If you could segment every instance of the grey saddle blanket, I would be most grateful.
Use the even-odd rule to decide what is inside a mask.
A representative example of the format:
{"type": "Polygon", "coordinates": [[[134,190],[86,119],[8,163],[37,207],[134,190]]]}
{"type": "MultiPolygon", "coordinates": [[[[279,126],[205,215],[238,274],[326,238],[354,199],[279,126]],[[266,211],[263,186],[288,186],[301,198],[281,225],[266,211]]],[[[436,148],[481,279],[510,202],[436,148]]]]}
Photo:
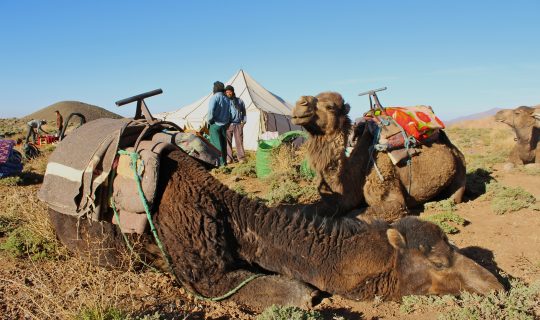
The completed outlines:
{"type": "Polygon", "coordinates": [[[135,122],[131,119],[108,119],[104,118],[89,122],[77,129],[60,143],[51,155],[47,166],[43,183],[38,193],[38,198],[46,203],[53,209],[62,213],[80,216],[86,214],[92,214],[93,219],[99,219],[100,206],[107,203],[100,195],[106,191],[99,187],[106,185],[114,161],[119,148],[123,148],[132,145],[144,128],[142,124],[135,122]]]}
{"type": "Polygon", "coordinates": [[[193,157],[213,165],[218,162],[219,153],[215,154],[209,143],[193,134],[166,130],[159,126],[145,136],[134,151],[134,145],[145,127],[144,123],[127,119],[98,119],[82,126],[64,139],[50,156],[42,186],[38,193],[39,199],[47,203],[49,207],[61,213],[78,216],[85,215],[94,220],[104,220],[103,213],[109,210],[109,197],[113,200],[121,218],[121,228],[126,232],[143,232],[146,224],[146,216],[138,213],[144,213],[146,204],[151,210],[156,193],[159,171],[160,156],[163,151],[181,148],[193,157]],[[131,165],[132,161],[129,155],[118,155],[119,150],[138,153],[135,171],[131,165]],[[139,177],[145,200],[141,200],[135,175],[139,177]],[[109,178],[113,169],[116,173],[111,190],[109,178]]]}

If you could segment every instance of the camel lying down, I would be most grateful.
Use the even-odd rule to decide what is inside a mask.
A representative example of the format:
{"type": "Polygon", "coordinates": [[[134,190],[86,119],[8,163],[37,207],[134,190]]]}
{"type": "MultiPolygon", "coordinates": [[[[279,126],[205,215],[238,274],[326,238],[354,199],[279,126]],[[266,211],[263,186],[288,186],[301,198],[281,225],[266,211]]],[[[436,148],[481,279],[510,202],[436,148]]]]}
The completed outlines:
{"type": "MultiPolygon", "coordinates": [[[[153,220],[160,238],[172,262],[172,270],[180,282],[190,290],[209,297],[221,296],[252,275],[258,273],[266,274],[251,281],[230,298],[257,311],[271,304],[312,306],[319,290],[357,300],[379,297],[394,299],[411,294],[457,294],[463,290],[482,293],[503,288],[491,273],[458,252],[454,246],[450,245],[446,236],[436,225],[411,217],[404,218],[390,225],[382,221],[367,223],[356,219],[344,218],[336,219],[285,208],[268,208],[263,204],[233,192],[208,173],[203,166],[182,151],[175,151],[162,158],[160,177],[168,177],[159,182],[158,194],[162,195],[153,220]]],[[[124,241],[116,225],[86,221],[80,222],[78,236],[76,218],[50,210],[50,217],[60,240],[70,249],[100,264],[118,267],[121,263],[121,252],[125,252],[124,241]]]]}

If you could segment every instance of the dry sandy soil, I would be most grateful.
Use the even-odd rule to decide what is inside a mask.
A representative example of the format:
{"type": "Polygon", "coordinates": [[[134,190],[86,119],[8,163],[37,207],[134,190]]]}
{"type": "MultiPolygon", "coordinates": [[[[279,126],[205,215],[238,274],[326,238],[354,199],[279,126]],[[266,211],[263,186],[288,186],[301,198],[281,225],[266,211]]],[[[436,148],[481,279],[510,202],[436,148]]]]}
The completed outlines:
{"type": "MultiPolygon", "coordinates": [[[[68,254],[59,247],[60,254],[54,259],[33,260],[27,257],[15,258],[0,249],[0,319],[37,319],[54,318],[69,319],[81,317],[81,310],[90,309],[104,310],[111,307],[123,310],[135,316],[151,315],[158,311],[162,319],[253,319],[258,316],[230,302],[213,303],[196,300],[175,284],[169,275],[146,270],[135,272],[124,272],[93,267],[68,254]]],[[[540,212],[528,208],[500,215],[494,213],[489,200],[476,195],[456,207],[456,213],[467,221],[466,225],[458,227],[459,233],[448,236],[466,254],[473,257],[480,263],[503,277],[515,277],[529,284],[540,280],[540,212]]],[[[436,319],[442,310],[435,307],[422,307],[411,313],[401,311],[399,302],[366,301],[360,302],[347,300],[337,296],[326,298],[315,308],[328,319],[436,319]]],[[[46,223],[45,207],[34,196],[39,187],[44,165],[35,162],[30,164],[30,169],[37,172],[34,182],[21,186],[0,185],[1,204],[4,211],[31,211],[35,219],[46,223]]],[[[449,131],[451,137],[464,152],[469,162],[476,154],[492,151],[493,135],[506,138],[504,145],[508,147],[512,138],[509,130],[482,137],[468,136],[468,129],[479,125],[462,124],[449,131]]],[[[494,163],[490,177],[499,183],[509,186],[519,186],[540,200],[540,171],[526,172],[518,168],[507,170],[502,163],[494,163]]],[[[268,191],[268,186],[254,178],[237,178],[218,173],[219,178],[227,184],[238,183],[243,185],[246,191],[260,196],[268,191]]],[[[487,119],[481,126],[498,130],[504,130],[487,119]]],[[[0,234],[0,243],[7,241],[7,235],[0,234]]],[[[421,216],[431,214],[427,211],[419,213],[421,216]]]]}

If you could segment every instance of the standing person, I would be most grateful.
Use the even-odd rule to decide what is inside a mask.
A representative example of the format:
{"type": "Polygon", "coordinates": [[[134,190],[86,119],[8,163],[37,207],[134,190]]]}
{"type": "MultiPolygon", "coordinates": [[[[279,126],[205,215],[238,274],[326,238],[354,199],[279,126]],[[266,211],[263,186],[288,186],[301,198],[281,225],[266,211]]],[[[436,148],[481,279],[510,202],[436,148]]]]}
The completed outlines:
{"type": "Polygon", "coordinates": [[[215,81],[213,87],[213,95],[209,101],[208,112],[208,121],[209,125],[210,141],[215,147],[219,149],[221,153],[220,162],[220,166],[226,165],[226,156],[227,152],[226,133],[227,127],[230,122],[230,114],[229,99],[224,94],[224,84],[219,81],[215,81]]]}
{"type": "Polygon", "coordinates": [[[232,140],[234,136],[238,159],[239,162],[245,162],[245,154],[243,144],[243,128],[246,121],[246,111],[244,102],[239,98],[235,96],[234,87],[228,84],[225,88],[225,94],[230,100],[231,122],[226,132],[227,144],[227,162],[234,162],[232,146],[232,140]]]}
{"type": "Polygon", "coordinates": [[[32,135],[32,136],[34,143],[36,143],[37,135],[41,130],[44,134],[49,134],[49,132],[45,131],[42,127],[42,125],[47,123],[47,121],[43,119],[44,120],[32,120],[27,123],[28,132],[26,138],[26,143],[29,143],[30,136],[32,135]]]}

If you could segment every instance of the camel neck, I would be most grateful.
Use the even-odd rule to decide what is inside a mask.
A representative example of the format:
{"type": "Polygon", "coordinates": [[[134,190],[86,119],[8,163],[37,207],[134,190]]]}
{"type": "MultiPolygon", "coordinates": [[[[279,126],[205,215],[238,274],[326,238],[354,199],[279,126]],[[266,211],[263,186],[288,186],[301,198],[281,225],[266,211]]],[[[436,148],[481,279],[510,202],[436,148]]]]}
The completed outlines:
{"type": "Polygon", "coordinates": [[[235,231],[238,242],[238,253],[244,260],[262,267],[267,270],[292,277],[314,285],[323,290],[344,295],[353,294],[365,286],[364,281],[375,283],[375,287],[368,286],[377,294],[381,285],[390,282],[391,257],[394,253],[386,238],[387,225],[382,222],[377,226],[372,226],[358,220],[346,218],[334,219],[295,209],[286,211],[283,207],[265,210],[261,204],[255,211],[242,210],[230,213],[231,225],[239,227],[235,231]]]}

